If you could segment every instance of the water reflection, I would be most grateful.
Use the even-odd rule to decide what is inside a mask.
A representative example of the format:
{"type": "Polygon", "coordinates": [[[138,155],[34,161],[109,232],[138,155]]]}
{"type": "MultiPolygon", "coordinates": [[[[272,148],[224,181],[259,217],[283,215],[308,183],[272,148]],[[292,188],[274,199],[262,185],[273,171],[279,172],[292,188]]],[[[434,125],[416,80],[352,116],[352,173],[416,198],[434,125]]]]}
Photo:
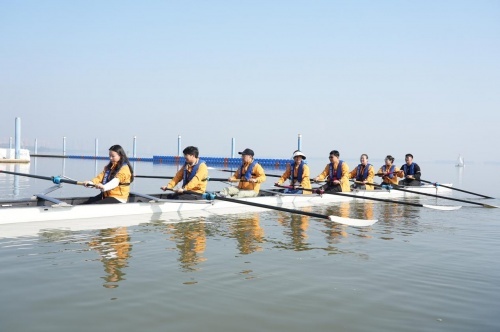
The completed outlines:
{"type": "Polygon", "coordinates": [[[264,229],[260,226],[259,213],[249,213],[236,220],[236,221],[229,224],[228,236],[237,240],[237,248],[241,254],[249,254],[254,252],[263,250],[262,244],[264,239],[264,229]]]}
{"type": "MultiPolygon", "coordinates": [[[[285,228],[284,235],[290,240],[289,243],[282,243],[285,248],[297,251],[306,250],[310,249],[310,244],[305,240],[308,238],[307,231],[309,227],[309,221],[310,217],[302,215],[292,214],[283,212],[279,212],[277,220],[278,223],[285,228]]],[[[300,209],[307,212],[312,212],[311,206],[306,208],[300,209]]]]}
{"type": "MultiPolygon", "coordinates": [[[[379,218],[379,224],[384,227],[379,227],[379,231],[382,235],[380,238],[384,240],[392,240],[397,236],[408,236],[420,231],[419,230],[419,219],[420,221],[422,211],[427,208],[417,207],[407,205],[391,203],[378,204],[377,207],[379,218]]],[[[419,203],[420,198],[416,197],[411,199],[411,202],[419,203]]]]}
{"type": "MultiPolygon", "coordinates": [[[[378,219],[374,214],[374,209],[375,203],[372,201],[365,200],[363,201],[355,201],[352,208],[351,214],[354,218],[359,219],[364,219],[369,220],[378,219]]],[[[367,238],[371,238],[372,227],[357,228],[357,236],[367,238]]]]}
{"type": "MultiPolygon", "coordinates": [[[[333,245],[338,243],[340,239],[344,238],[348,236],[347,230],[347,226],[343,225],[333,222],[329,221],[325,221],[324,223],[326,227],[323,231],[326,235],[326,240],[329,245],[333,245]]],[[[350,210],[350,202],[341,202],[340,204],[336,205],[329,206],[325,213],[328,215],[334,215],[345,218],[349,218],[350,210]]],[[[337,248],[329,246],[328,250],[333,251],[337,251],[337,248]]]]}
{"type": "Polygon", "coordinates": [[[118,287],[118,282],[124,279],[125,274],[122,270],[128,266],[128,261],[132,247],[130,240],[130,236],[128,233],[127,227],[120,227],[108,229],[100,230],[97,237],[96,235],[88,244],[90,248],[97,251],[101,257],[100,259],[104,266],[105,275],[103,278],[106,282],[102,285],[107,288],[114,288],[118,287]]]}
{"type": "MultiPolygon", "coordinates": [[[[245,255],[266,250],[282,249],[292,251],[320,250],[332,254],[354,254],[358,256],[366,255],[361,251],[350,249],[350,244],[356,238],[371,239],[374,235],[383,240],[388,240],[403,236],[409,236],[420,231],[419,220],[424,208],[388,203],[376,203],[364,200],[355,200],[326,206],[304,207],[299,210],[327,215],[334,215],[346,218],[367,219],[379,219],[378,223],[371,227],[350,227],[327,220],[279,211],[270,211],[259,213],[249,213],[233,215],[217,215],[206,212],[197,212],[196,216],[180,215],[178,219],[184,222],[166,222],[161,215],[153,216],[148,223],[141,219],[134,228],[119,227],[93,231],[85,246],[99,253],[99,261],[104,265],[104,287],[111,288],[118,287],[120,281],[125,279],[125,272],[132,249],[131,238],[140,242],[142,234],[152,231],[160,233],[170,241],[169,249],[178,260],[172,259],[173,263],[183,272],[198,272],[208,259],[207,248],[221,240],[225,243],[224,248],[230,252],[245,255]]],[[[125,226],[126,224],[117,222],[114,226],[125,226]]],[[[430,210],[429,214],[438,213],[430,210]]]]}
{"type": "Polygon", "coordinates": [[[206,249],[207,236],[206,233],[206,224],[199,222],[182,222],[184,223],[171,224],[167,224],[167,234],[171,234],[170,239],[175,242],[176,247],[179,251],[179,256],[178,260],[180,263],[182,269],[186,271],[195,271],[199,269],[198,264],[207,260],[203,255],[206,249]]]}
{"type": "MultiPolygon", "coordinates": [[[[11,196],[18,197],[23,188],[28,186],[29,182],[29,178],[23,176],[1,173],[0,174],[0,179],[2,183],[0,187],[0,195],[6,194],[7,196],[11,196]]],[[[0,163],[0,170],[2,170],[19,173],[29,173],[30,163],[0,163]]]]}
{"type": "MultiPolygon", "coordinates": [[[[20,188],[19,184],[19,180],[20,176],[16,175],[14,175],[14,189],[13,193],[14,197],[20,196],[19,195],[19,188],[20,188]]],[[[15,164],[14,171],[15,172],[19,173],[20,171],[20,166],[19,164],[15,164]]]]}

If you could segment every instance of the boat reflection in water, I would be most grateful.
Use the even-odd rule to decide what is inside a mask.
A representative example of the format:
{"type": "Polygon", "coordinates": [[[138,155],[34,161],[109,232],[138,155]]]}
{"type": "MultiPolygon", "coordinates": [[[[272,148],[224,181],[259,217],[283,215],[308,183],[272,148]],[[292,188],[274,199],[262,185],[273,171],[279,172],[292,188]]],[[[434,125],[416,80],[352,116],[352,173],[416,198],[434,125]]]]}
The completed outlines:
{"type": "Polygon", "coordinates": [[[88,244],[90,248],[98,252],[100,256],[100,259],[104,266],[105,275],[102,277],[106,282],[102,285],[107,288],[114,288],[118,287],[118,282],[124,279],[125,274],[123,270],[128,266],[128,261],[132,247],[129,233],[128,235],[127,227],[117,227],[119,228],[104,229],[99,231],[97,236],[93,237],[88,244]]]}
{"type": "MultiPolygon", "coordinates": [[[[347,227],[338,224],[330,221],[322,221],[325,225],[325,229],[321,230],[326,234],[326,240],[329,245],[327,250],[336,253],[341,253],[336,247],[330,245],[335,245],[339,243],[341,239],[348,236],[347,227]]],[[[350,202],[341,202],[340,204],[331,206],[327,208],[325,213],[330,214],[334,214],[345,218],[349,217],[350,213],[350,202]]]]}
{"type": "MultiPolygon", "coordinates": [[[[310,217],[308,216],[287,213],[283,212],[279,212],[278,216],[277,221],[284,229],[283,233],[289,241],[289,242],[282,241],[277,246],[296,251],[309,250],[311,249],[311,245],[307,241],[308,236],[307,233],[309,226],[310,217]]],[[[306,207],[301,210],[307,212],[312,212],[312,207],[306,207]]]]}
{"type": "Polygon", "coordinates": [[[264,231],[260,224],[260,217],[259,213],[247,213],[228,225],[228,237],[236,239],[238,251],[242,254],[250,254],[254,252],[263,250],[262,244],[264,241],[264,231]]]}
{"type": "Polygon", "coordinates": [[[199,269],[198,265],[208,259],[203,256],[206,249],[207,237],[206,223],[200,222],[185,222],[187,223],[166,224],[166,233],[170,235],[170,240],[174,242],[177,250],[179,251],[179,256],[178,260],[182,271],[195,271],[199,269]]]}

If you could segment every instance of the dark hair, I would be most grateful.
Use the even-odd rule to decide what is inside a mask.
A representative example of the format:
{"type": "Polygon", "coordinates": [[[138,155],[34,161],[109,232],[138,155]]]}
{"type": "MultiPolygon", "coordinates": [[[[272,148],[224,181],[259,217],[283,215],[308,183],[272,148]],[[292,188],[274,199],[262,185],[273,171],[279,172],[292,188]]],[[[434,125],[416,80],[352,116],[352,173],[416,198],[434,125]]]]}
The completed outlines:
{"type": "MultiPolygon", "coordinates": [[[[126,164],[129,168],[131,173],[131,178],[130,182],[134,182],[134,175],[133,168],[123,148],[119,145],[114,145],[109,148],[109,151],[113,151],[117,153],[120,157],[121,165],[120,165],[114,169],[112,173],[110,174],[110,178],[114,178],[116,174],[122,166],[126,164]]],[[[110,161],[106,167],[106,169],[110,169],[112,165],[112,161],[111,163],[110,161]]]]}
{"type": "Polygon", "coordinates": [[[387,155],[386,158],[387,159],[391,161],[391,163],[393,163],[395,159],[393,159],[395,158],[390,155],[387,155]]]}
{"type": "Polygon", "coordinates": [[[330,155],[335,155],[333,156],[339,157],[340,155],[338,151],[336,150],[332,150],[330,153],[330,155]]]}
{"type": "Polygon", "coordinates": [[[199,151],[197,147],[192,146],[188,146],[183,150],[183,154],[186,155],[194,155],[197,159],[199,155],[199,151]]]}
{"type": "Polygon", "coordinates": [[[366,159],[370,159],[369,158],[367,154],[363,154],[359,157],[366,156],[366,159]]]}
{"type": "Polygon", "coordinates": [[[405,159],[407,157],[411,157],[413,160],[413,155],[409,153],[405,155],[405,159]]]}

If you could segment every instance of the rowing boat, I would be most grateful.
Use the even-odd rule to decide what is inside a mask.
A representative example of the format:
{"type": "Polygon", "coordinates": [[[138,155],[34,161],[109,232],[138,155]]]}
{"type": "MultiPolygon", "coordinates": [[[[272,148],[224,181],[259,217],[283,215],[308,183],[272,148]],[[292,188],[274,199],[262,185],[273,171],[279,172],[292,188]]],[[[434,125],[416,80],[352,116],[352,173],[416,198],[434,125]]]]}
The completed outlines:
{"type": "Polygon", "coordinates": [[[87,205],[82,205],[89,197],[80,197],[58,198],[46,195],[63,185],[56,185],[41,193],[29,198],[14,200],[0,200],[0,224],[61,220],[70,220],[148,214],[159,214],[175,212],[198,211],[217,211],[221,213],[237,213],[266,210],[263,208],[249,204],[261,204],[271,207],[293,207],[297,208],[353,200],[349,197],[342,197],[331,195],[300,195],[286,194],[266,195],[257,197],[226,200],[221,199],[209,200],[166,200],[166,194],[144,194],[132,192],[129,197],[129,202],[125,204],[111,204],[101,205],[97,204],[87,205]]]}
{"type": "MultiPolygon", "coordinates": [[[[82,205],[89,197],[80,197],[58,198],[47,195],[49,193],[62,187],[62,183],[49,188],[41,193],[29,198],[14,200],[0,200],[0,224],[63,220],[87,219],[92,218],[105,218],[121,216],[152,214],[158,215],[175,212],[177,213],[189,211],[208,211],[227,214],[257,211],[262,211],[266,209],[257,205],[264,205],[270,208],[277,207],[291,207],[296,208],[349,201],[356,199],[351,196],[333,195],[318,195],[284,194],[277,191],[272,192],[264,190],[264,195],[252,198],[248,198],[225,200],[224,199],[187,201],[166,199],[166,194],[143,194],[135,192],[131,192],[128,204],[94,205],[82,205]]],[[[363,190],[355,190],[349,194],[362,197],[392,198],[418,195],[416,193],[382,189],[369,191],[363,190]]],[[[412,191],[422,193],[442,193],[451,189],[427,185],[416,187],[411,187],[412,191]]],[[[357,223],[353,220],[349,221],[353,224],[357,223]]]]}

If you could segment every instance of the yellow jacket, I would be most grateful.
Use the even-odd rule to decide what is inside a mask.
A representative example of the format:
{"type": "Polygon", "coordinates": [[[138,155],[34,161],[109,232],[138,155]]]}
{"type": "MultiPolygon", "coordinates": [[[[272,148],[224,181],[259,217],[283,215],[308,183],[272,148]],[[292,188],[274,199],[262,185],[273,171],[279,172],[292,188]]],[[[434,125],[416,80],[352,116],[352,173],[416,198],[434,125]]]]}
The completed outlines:
{"type": "MultiPolygon", "coordinates": [[[[103,192],[104,197],[114,197],[118,199],[127,200],[130,192],[131,172],[129,166],[125,164],[121,168],[115,176],[119,181],[120,185],[108,191],[103,192]]],[[[104,169],[101,173],[91,180],[94,184],[102,183],[106,171],[104,169]]],[[[115,163],[111,165],[111,170],[114,170],[119,164],[115,163]]],[[[109,179],[109,181],[113,179],[109,179]]]]}
{"type": "MultiPolygon", "coordinates": [[[[240,166],[238,169],[229,179],[233,183],[239,180],[238,188],[244,190],[253,190],[258,193],[260,189],[260,184],[266,180],[266,176],[262,167],[258,162],[253,169],[251,176],[252,178],[258,180],[255,183],[246,181],[240,181],[240,166]]],[[[250,165],[253,161],[253,160],[249,163],[245,163],[243,167],[243,173],[245,173],[250,165]]]]}
{"type": "MultiPolygon", "coordinates": [[[[383,184],[398,185],[398,177],[400,178],[404,177],[404,172],[401,170],[396,166],[395,166],[393,175],[392,179],[387,176],[385,176],[382,174],[385,174],[382,167],[378,170],[377,174],[382,175],[382,183],[383,184]]],[[[390,167],[388,171],[390,172],[390,167]]]]}
{"type": "MultiPolygon", "coordinates": [[[[369,165],[368,171],[368,175],[366,179],[367,183],[374,183],[374,167],[371,165],[369,165]]],[[[357,167],[351,171],[349,175],[350,179],[356,179],[357,171],[357,167]]],[[[374,186],[366,184],[366,190],[374,190],[374,186]]],[[[363,164],[359,164],[358,166],[362,165],[363,164]]]]}
{"type": "MultiPolygon", "coordinates": [[[[199,193],[203,193],[206,191],[208,174],[208,169],[206,163],[202,162],[199,166],[197,171],[195,175],[186,185],[182,187],[183,190],[196,192],[199,193]]],[[[176,174],[170,182],[168,183],[167,188],[172,189],[180,182],[183,181],[184,171],[185,167],[190,175],[192,170],[195,165],[184,165],[176,174]]],[[[197,163],[200,162],[198,158],[197,163]]]]}
{"type": "MultiPolygon", "coordinates": [[[[349,175],[349,167],[347,163],[343,161],[342,164],[341,176],[340,183],[342,192],[350,192],[349,175]]],[[[329,177],[329,173],[330,163],[328,163],[323,171],[320,175],[318,175],[319,180],[323,180],[329,177]]],[[[337,169],[338,163],[334,165],[334,173],[337,169]]]]}
{"type": "MultiPolygon", "coordinates": [[[[310,176],[310,170],[308,165],[304,163],[303,167],[302,182],[301,180],[300,186],[305,189],[311,189],[310,176]]],[[[282,184],[290,178],[291,174],[291,166],[292,165],[288,164],[286,170],[277,182],[280,186],[282,184]]],[[[293,171],[294,171],[294,178],[298,177],[298,172],[300,164],[296,164],[293,171]]],[[[303,194],[312,194],[312,191],[308,190],[303,190],[303,194]]],[[[292,182],[291,185],[293,185],[292,182]]]]}

